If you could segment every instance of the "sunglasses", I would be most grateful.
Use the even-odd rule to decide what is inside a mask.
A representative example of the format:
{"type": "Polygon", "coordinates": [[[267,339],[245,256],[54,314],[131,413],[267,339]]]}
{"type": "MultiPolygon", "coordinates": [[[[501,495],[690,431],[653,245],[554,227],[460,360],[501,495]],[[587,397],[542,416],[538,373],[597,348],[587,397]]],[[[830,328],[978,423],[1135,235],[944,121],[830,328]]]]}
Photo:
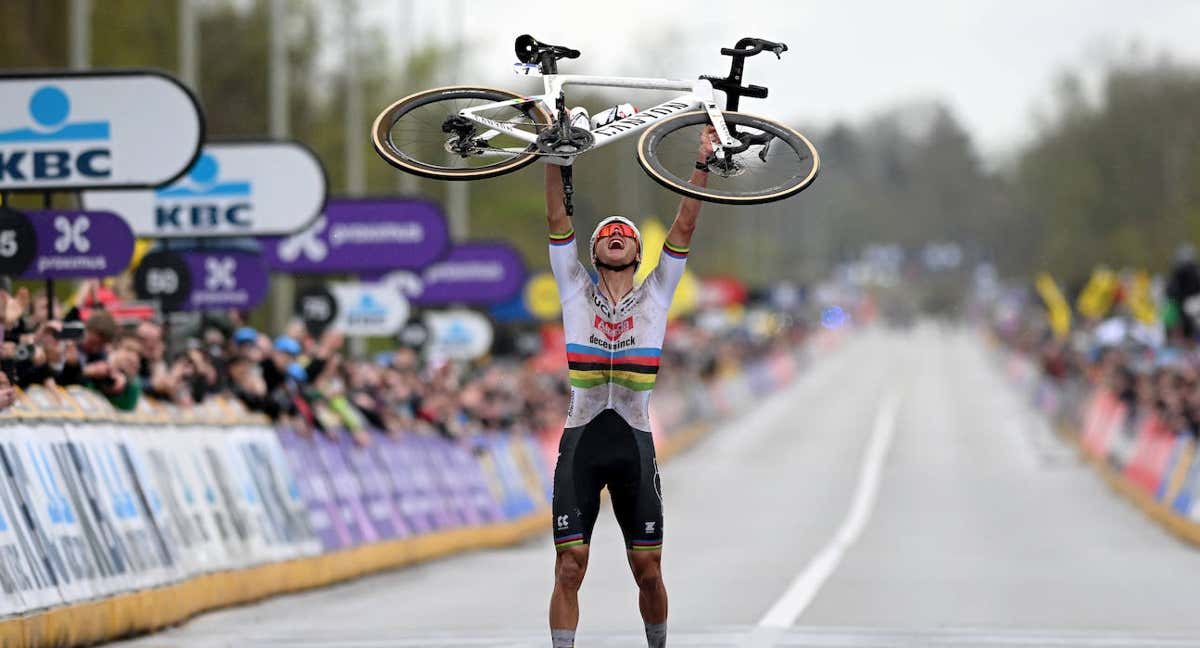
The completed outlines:
{"type": "Polygon", "coordinates": [[[618,235],[637,239],[636,231],[630,226],[626,224],[618,222],[614,222],[606,225],[599,230],[596,238],[603,238],[618,235]]]}

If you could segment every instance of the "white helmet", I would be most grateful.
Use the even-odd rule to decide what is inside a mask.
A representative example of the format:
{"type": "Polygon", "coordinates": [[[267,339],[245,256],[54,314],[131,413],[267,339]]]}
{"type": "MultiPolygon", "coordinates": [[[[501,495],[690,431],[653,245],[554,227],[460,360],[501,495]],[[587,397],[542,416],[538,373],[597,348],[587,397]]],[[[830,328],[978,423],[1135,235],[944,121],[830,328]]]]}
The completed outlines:
{"type": "Polygon", "coordinates": [[[624,223],[633,229],[637,243],[637,254],[635,258],[634,265],[635,271],[640,266],[642,250],[642,238],[639,228],[630,220],[621,216],[611,216],[602,220],[593,231],[589,243],[589,254],[591,258],[593,266],[597,266],[597,258],[595,252],[595,246],[600,230],[605,226],[611,223],[616,222],[624,223]]]}

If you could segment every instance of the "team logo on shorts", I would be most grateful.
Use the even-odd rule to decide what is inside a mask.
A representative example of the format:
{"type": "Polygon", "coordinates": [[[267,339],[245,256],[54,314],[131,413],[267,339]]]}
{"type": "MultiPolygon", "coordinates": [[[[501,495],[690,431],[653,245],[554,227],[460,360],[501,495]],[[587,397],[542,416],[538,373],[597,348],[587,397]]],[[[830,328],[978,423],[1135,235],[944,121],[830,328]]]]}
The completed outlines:
{"type": "Polygon", "coordinates": [[[650,522],[645,522],[645,534],[653,534],[655,531],[656,522],[652,521],[648,521],[650,522]]]}
{"type": "Polygon", "coordinates": [[[556,518],[556,524],[558,529],[565,529],[568,524],[568,515],[561,515],[556,518]]]}
{"type": "Polygon", "coordinates": [[[634,321],[633,317],[629,317],[619,322],[607,322],[598,315],[596,315],[594,321],[594,327],[602,332],[606,338],[612,341],[616,341],[624,334],[632,330],[634,326],[634,321]]]}

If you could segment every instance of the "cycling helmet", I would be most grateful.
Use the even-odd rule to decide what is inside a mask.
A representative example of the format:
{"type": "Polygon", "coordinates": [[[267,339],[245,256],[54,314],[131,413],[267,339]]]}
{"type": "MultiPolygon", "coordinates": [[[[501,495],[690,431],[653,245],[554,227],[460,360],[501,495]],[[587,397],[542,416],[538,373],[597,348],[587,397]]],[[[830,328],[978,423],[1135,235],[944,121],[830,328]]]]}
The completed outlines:
{"type": "Polygon", "coordinates": [[[620,271],[630,266],[628,265],[617,267],[610,266],[600,263],[595,253],[595,245],[601,230],[607,225],[615,222],[619,222],[628,225],[633,231],[635,235],[634,237],[637,242],[637,254],[632,264],[636,270],[639,265],[640,267],[642,252],[642,239],[639,228],[630,220],[621,216],[611,216],[602,220],[595,228],[590,238],[589,245],[589,253],[594,267],[603,267],[610,270],[620,271]]]}

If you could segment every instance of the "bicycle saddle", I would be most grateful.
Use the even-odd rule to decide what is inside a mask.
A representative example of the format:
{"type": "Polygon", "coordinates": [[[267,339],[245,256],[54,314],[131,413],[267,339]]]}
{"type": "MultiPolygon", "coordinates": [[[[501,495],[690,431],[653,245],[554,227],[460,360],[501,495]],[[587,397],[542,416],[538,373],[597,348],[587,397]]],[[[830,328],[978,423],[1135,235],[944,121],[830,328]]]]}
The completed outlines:
{"type": "Polygon", "coordinates": [[[580,51],[561,46],[546,44],[540,42],[530,35],[526,34],[518,37],[515,42],[515,50],[517,58],[520,62],[529,64],[540,63],[544,53],[551,53],[555,60],[566,58],[573,59],[580,57],[580,51]]]}

